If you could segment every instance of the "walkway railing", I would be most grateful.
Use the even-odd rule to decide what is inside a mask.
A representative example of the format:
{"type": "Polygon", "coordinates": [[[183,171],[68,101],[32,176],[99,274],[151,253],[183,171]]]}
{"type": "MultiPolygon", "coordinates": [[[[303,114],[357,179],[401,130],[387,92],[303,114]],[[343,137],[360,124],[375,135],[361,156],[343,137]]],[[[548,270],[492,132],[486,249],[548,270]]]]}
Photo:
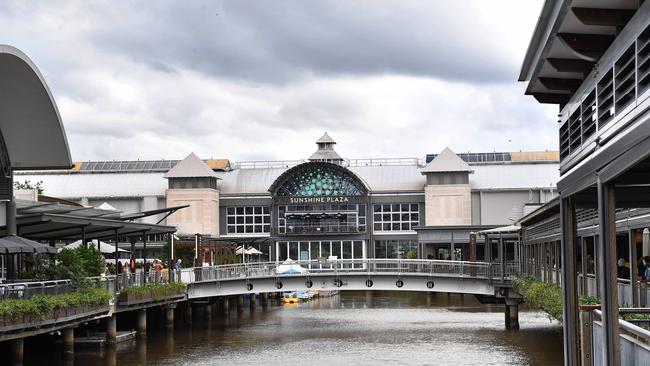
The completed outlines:
{"type": "MultiPolygon", "coordinates": [[[[498,269],[495,273],[494,264],[483,262],[449,261],[443,260],[415,260],[393,259],[341,259],[337,260],[322,260],[294,261],[289,263],[275,262],[261,262],[189,268],[174,272],[176,280],[185,283],[208,281],[253,278],[280,277],[332,274],[338,275],[351,274],[369,274],[376,275],[387,274],[398,275],[402,274],[417,275],[484,278],[491,280],[496,278],[500,279],[498,269]]],[[[513,274],[519,266],[511,262],[507,267],[507,276],[513,274]]]]}
{"type": "Polygon", "coordinates": [[[71,292],[73,289],[70,280],[51,280],[53,281],[31,282],[0,284],[0,300],[15,299],[29,299],[35,295],[57,295],[71,292]]]}
{"type": "MultiPolygon", "coordinates": [[[[650,364],[650,330],[646,329],[650,326],[650,321],[628,321],[619,319],[621,361],[621,365],[646,365],[650,364]]],[[[602,313],[597,309],[592,311],[590,322],[591,326],[591,343],[591,352],[593,359],[593,365],[597,366],[604,364],[602,352],[604,346],[603,342],[602,313]]],[[[620,308],[620,314],[648,314],[649,309],[620,308]]],[[[590,336],[583,333],[583,336],[590,336]]]]}

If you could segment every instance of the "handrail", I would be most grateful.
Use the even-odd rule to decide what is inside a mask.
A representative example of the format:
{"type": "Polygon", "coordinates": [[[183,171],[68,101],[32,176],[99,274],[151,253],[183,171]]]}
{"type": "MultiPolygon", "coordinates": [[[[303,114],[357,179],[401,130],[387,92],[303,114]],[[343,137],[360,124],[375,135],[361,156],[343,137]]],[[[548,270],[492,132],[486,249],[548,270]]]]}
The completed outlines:
{"type": "MultiPolygon", "coordinates": [[[[618,319],[619,327],[634,335],[640,337],[647,339],[650,339],[650,331],[647,330],[622,319],[618,319]]],[[[593,311],[596,316],[602,321],[602,311],[598,309],[594,309],[593,311]]],[[[619,312],[626,309],[627,308],[620,308],[619,312]]]]}

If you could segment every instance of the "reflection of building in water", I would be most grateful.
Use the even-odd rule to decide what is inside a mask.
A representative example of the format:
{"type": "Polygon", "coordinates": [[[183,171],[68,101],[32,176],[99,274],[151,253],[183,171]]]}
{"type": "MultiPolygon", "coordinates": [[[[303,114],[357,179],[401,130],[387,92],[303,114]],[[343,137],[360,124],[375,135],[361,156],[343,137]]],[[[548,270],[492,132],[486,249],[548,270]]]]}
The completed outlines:
{"type": "MultiPolygon", "coordinates": [[[[201,234],[200,243],[236,243],[257,248],[262,254],[249,256],[253,260],[316,259],[334,257],[341,259],[362,258],[413,258],[468,259],[469,232],[510,224],[530,210],[554,197],[557,174],[557,152],[453,153],[450,149],[418,159],[344,159],[334,149],[335,141],[326,134],[317,141],[318,149],[309,159],[294,161],[238,162],[211,159],[202,160],[192,153],[182,161],[77,162],[74,169],[64,172],[31,172],[22,176],[18,180],[42,181],[47,194],[95,206],[105,202],[126,213],[190,204],[189,208],[177,211],[166,219],[167,224],[178,225],[180,235],[201,234]]],[[[204,261],[210,261],[215,256],[206,254],[204,261]]],[[[157,220],[163,217],[149,217],[141,220],[157,220]]],[[[484,249],[479,245],[479,259],[484,249]]]]}

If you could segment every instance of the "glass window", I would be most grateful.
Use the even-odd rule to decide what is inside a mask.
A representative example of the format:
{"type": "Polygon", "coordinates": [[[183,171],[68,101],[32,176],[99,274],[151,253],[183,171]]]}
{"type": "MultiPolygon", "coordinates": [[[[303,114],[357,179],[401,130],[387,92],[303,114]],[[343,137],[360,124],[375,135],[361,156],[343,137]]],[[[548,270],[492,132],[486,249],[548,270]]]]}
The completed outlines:
{"type": "Polygon", "coordinates": [[[327,258],[329,257],[331,252],[330,249],[330,242],[328,241],[324,241],[320,243],[321,255],[322,256],[320,257],[327,258]]]}
{"type": "Polygon", "coordinates": [[[227,209],[227,233],[270,233],[270,214],[270,210],[268,206],[243,206],[241,207],[231,207],[227,209]],[[228,228],[232,225],[233,229],[228,228]],[[269,225],[260,225],[262,224],[269,224],[269,225]]]}
{"type": "Polygon", "coordinates": [[[290,242],[289,245],[289,258],[293,259],[294,260],[298,260],[298,242],[290,242]]]}
{"type": "Polygon", "coordinates": [[[320,249],[319,242],[311,242],[310,245],[310,258],[311,260],[315,260],[320,258],[320,249]]]}
{"type": "Polygon", "coordinates": [[[341,242],[339,241],[334,241],[332,242],[331,243],[331,256],[335,256],[338,259],[342,259],[341,246],[341,242]]]}
{"type": "Polygon", "coordinates": [[[419,224],[419,219],[418,204],[393,204],[389,205],[384,204],[380,205],[374,205],[373,210],[375,212],[382,212],[373,214],[373,219],[374,223],[373,228],[377,231],[407,231],[412,230],[413,227],[419,224]]]}

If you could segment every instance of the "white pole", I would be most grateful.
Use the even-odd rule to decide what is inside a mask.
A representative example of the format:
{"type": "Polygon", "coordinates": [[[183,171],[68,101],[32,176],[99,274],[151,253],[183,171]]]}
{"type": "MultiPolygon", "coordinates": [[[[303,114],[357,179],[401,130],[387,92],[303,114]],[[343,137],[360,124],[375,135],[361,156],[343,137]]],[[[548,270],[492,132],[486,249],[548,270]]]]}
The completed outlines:
{"type": "Polygon", "coordinates": [[[171,267],[172,260],[174,259],[174,235],[172,232],[171,237],[171,259],[170,257],[169,261],[171,267]]]}
{"type": "Polygon", "coordinates": [[[195,234],[195,261],[198,260],[198,234],[195,234]]]}

